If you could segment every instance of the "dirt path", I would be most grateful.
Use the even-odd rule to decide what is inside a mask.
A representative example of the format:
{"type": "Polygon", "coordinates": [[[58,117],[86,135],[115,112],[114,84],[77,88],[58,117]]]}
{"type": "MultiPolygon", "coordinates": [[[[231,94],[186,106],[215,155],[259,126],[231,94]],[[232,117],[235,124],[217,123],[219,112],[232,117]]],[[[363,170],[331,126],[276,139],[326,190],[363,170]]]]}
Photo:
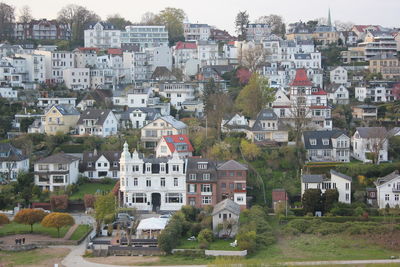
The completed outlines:
{"type": "Polygon", "coordinates": [[[67,232],[63,238],[65,240],[69,240],[72,235],[78,227],[79,226],[78,224],[74,224],[67,232]]]}

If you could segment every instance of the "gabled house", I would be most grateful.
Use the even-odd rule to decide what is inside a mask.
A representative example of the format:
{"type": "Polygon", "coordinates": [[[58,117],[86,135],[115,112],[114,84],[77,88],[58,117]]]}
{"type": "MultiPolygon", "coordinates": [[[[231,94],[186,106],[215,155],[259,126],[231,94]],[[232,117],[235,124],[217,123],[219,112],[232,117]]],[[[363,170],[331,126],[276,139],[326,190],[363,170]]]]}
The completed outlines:
{"type": "Polygon", "coordinates": [[[248,121],[244,116],[237,113],[235,114],[226,116],[226,117],[222,119],[221,126],[222,132],[244,132],[249,128],[248,125],[248,121]]]}
{"type": "Polygon", "coordinates": [[[19,172],[29,172],[29,158],[25,155],[18,149],[9,143],[0,143],[0,181],[11,180],[15,180],[19,172]]]}
{"type": "Polygon", "coordinates": [[[257,143],[284,143],[288,142],[288,131],[286,127],[282,124],[277,116],[272,109],[264,109],[260,111],[255,120],[250,120],[249,124],[249,128],[250,128],[247,132],[247,138],[257,143]]]}
{"type": "Polygon", "coordinates": [[[272,207],[274,210],[274,212],[277,212],[277,210],[280,206],[281,205],[285,205],[285,207],[288,207],[288,202],[287,204],[288,199],[288,195],[285,189],[273,189],[272,192],[272,207]]]}
{"type": "Polygon", "coordinates": [[[153,121],[157,118],[162,116],[161,115],[159,110],[155,108],[141,107],[132,107],[134,108],[129,108],[121,114],[120,119],[120,123],[121,127],[129,129],[130,128],[139,129],[143,127],[152,121],[153,121]]]}
{"type": "Polygon", "coordinates": [[[111,151],[97,152],[97,150],[92,151],[84,152],[82,161],[80,165],[80,172],[85,176],[91,179],[100,179],[106,177],[117,179],[119,179],[119,174],[120,166],[119,161],[121,152],[117,151],[111,151]]]}
{"type": "Polygon", "coordinates": [[[187,125],[184,123],[175,119],[175,118],[169,115],[158,118],[144,126],[141,130],[141,140],[146,148],[155,148],[158,142],[162,137],[162,136],[169,135],[187,134],[187,125]]]}
{"type": "Polygon", "coordinates": [[[365,162],[372,162],[376,153],[378,163],[379,162],[383,162],[388,160],[388,134],[386,128],[382,127],[358,127],[355,132],[352,138],[352,143],[353,151],[352,156],[356,159],[365,162]]]}
{"type": "Polygon", "coordinates": [[[215,236],[222,237],[233,237],[237,234],[239,227],[239,218],[241,210],[240,205],[236,203],[230,199],[225,199],[214,206],[212,214],[212,220],[213,232],[215,236]],[[222,230],[221,228],[222,225],[222,230]]]}
{"type": "Polygon", "coordinates": [[[345,85],[341,84],[333,83],[326,88],[326,90],[328,94],[328,100],[332,101],[333,104],[349,104],[349,92],[345,85]]]}
{"type": "Polygon", "coordinates": [[[176,153],[180,156],[178,157],[184,158],[191,157],[194,150],[187,135],[185,134],[182,134],[178,135],[173,135],[163,136],[158,143],[156,148],[155,149],[156,153],[156,157],[172,157],[173,154],[176,153]]]}
{"type": "Polygon", "coordinates": [[[304,192],[308,189],[320,189],[322,194],[328,189],[337,189],[338,193],[339,193],[339,197],[338,202],[344,203],[351,204],[351,194],[352,178],[348,176],[338,172],[331,170],[330,173],[330,177],[326,177],[325,175],[305,174],[301,175],[301,195],[303,196],[304,192]]]}
{"type": "Polygon", "coordinates": [[[333,83],[346,85],[348,81],[348,73],[346,69],[340,66],[339,66],[330,71],[330,82],[333,83]]]}
{"type": "Polygon", "coordinates": [[[118,121],[114,113],[110,110],[94,109],[86,109],[81,115],[77,123],[77,130],[79,135],[91,135],[95,136],[106,137],[117,133],[118,121]]]}
{"type": "Polygon", "coordinates": [[[44,132],[49,135],[54,135],[59,132],[64,133],[69,133],[74,130],[79,119],[80,113],[71,105],[53,105],[47,110],[42,118],[42,122],[44,126],[44,132]]]}
{"type": "Polygon", "coordinates": [[[387,205],[392,208],[396,207],[396,206],[400,205],[400,198],[399,200],[400,192],[400,175],[398,169],[384,177],[377,179],[374,183],[376,187],[376,192],[377,194],[376,198],[379,209],[384,209],[387,205]]]}
{"type": "Polygon", "coordinates": [[[315,162],[350,162],[350,139],[344,131],[338,130],[333,130],[331,131],[307,131],[303,132],[302,139],[305,148],[307,152],[306,157],[308,161],[315,162]]]}
{"type": "Polygon", "coordinates": [[[56,191],[62,189],[66,189],[67,186],[76,183],[78,179],[79,169],[79,158],[66,154],[62,153],[58,153],[42,159],[34,163],[34,183],[38,186],[43,190],[56,191]]]}

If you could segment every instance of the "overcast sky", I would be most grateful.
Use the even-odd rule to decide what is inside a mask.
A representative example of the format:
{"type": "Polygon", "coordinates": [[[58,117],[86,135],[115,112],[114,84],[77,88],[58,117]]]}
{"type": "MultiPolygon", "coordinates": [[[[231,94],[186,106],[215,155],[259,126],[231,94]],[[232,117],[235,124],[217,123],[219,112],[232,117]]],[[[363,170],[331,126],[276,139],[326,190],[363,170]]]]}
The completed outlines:
{"type": "Polygon", "coordinates": [[[331,10],[332,16],[332,20],[350,21],[358,24],[377,24],[390,27],[400,27],[400,0],[286,0],[201,0],[197,1],[193,0],[83,0],[79,1],[57,0],[0,0],[15,7],[18,15],[18,9],[25,5],[30,5],[34,18],[56,18],[58,12],[61,8],[69,3],[73,3],[82,5],[93,11],[105,19],[108,15],[118,13],[133,22],[139,22],[142,14],[148,11],[156,13],[166,7],[171,7],[182,8],[186,13],[190,22],[195,23],[206,23],[234,33],[234,20],[238,11],[247,10],[250,15],[251,22],[262,15],[277,14],[283,16],[286,23],[290,23],[300,20],[306,21],[313,18],[327,17],[329,7],[331,10]]]}

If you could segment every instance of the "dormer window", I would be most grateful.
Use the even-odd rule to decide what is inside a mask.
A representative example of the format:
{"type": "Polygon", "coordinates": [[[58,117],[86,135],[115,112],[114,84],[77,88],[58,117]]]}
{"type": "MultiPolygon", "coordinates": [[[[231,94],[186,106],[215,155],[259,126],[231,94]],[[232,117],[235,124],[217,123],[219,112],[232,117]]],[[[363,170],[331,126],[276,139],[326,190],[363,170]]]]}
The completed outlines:
{"type": "Polygon", "coordinates": [[[146,172],[151,172],[151,164],[146,164],[146,172]]]}
{"type": "Polygon", "coordinates": [[[317,140],[315,139],[310,139],[310,144],[313,146],[317,145],[317,140]]]}
{"type": "Polygon", "coordinates": [[[323,144],[324,145],[329,145],[329,139],[324,139],[322,140],[323,144]]]}
{"type": "Polygon", "coordinates": [[[198,169],[204,169],[202,170],[207,169],[207,163],[201,162],[202,163],[198,163],[198,169]]]}
{"type": "Polygon", "coordinates": [[[165,172],[165,164],[160,164],[160,170],[161,172],[165,172]]]}
{"type": "Polygon", "coordinates": [[[93,163],[92,162],[88,162],[88,167],[92,167],[93,163]]]}
{"type": "Polygon", "coordinates": [[[118,162],[116,161],[113,162],[113,167],[118,167],[118,162]]]}

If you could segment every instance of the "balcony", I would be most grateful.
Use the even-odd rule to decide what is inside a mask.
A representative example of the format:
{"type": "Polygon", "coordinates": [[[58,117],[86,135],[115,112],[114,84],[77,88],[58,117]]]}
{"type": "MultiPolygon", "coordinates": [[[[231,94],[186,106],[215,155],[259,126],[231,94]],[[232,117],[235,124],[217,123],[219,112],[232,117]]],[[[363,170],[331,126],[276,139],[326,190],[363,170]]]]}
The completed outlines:
{"type": "Polygon", "coordinates": [[[393,193],[400,193],[400,188],[393,187],[392,190],[393,193]]]}

